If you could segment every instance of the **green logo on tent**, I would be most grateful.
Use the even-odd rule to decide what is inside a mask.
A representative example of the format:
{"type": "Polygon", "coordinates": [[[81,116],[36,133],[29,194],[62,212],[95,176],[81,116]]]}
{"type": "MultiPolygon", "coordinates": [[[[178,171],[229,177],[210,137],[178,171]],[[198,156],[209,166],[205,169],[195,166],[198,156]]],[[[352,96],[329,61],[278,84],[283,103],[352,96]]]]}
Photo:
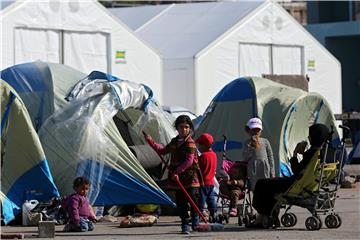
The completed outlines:
{"type": "Polygon", "coordinates": [[[115,62],[118,63],[126,63],[126,51],[116,51],[115,58],[115,62]]]}
{"type": "Polygon", "coordinates": [[[308,70],[315,70],[315,60],[308,60],[307,66],[308,70]]]}

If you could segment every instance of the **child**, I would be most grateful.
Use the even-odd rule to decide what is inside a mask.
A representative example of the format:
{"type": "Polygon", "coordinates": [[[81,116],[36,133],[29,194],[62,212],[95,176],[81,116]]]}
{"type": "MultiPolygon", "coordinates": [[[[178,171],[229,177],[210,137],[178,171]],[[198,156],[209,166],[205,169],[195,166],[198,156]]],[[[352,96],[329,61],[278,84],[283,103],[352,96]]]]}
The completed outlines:
{"type": "Polygon", "coordinates": [[[87,194],[89,190],[90,186],[90,182],[84,177],[77,177],[73,183],[73,188],[76,193],[72,194],[65,200],[66,202],[65,207],[70,219],[69,223],[65,225],[64,230],[66,232],[80,232],[91,231],[95,228],[93,222],[96,222],[96,219],[91,207],[87,198],[87,194]]]}
{"type": "MultiPolygon", "coordinates": [[[[200,170],[198,166],[195,141],[191,137],[192,132],[194,129],[191,119],[186,115],[180,115],[175,121],[175,127],[178,132],[177,136],[171,140],[171,142],[164,147],[157,143],[148,135],[144,133],[145,140],[160,154],[164,155],[169,153],[171,154],[169,178],[168,181],[168,188],[176,191],[176,202],[180,219],[181,217],[181,230],[183,234],[190,234],[190,226],[188,225],[190,222],[190,217],[188,213],[189,207],[189,203],[185,195],[181,190],[175,179],[178,177],[189,195],[197,206],[199,200],[200,176],[200,170]]],[[[196,230],[199,223],[199,216],[193,207],[190,208],[191,214],[191,219],[192,229],[196,230]]]]}
{"type": "Polygon", "coordinates": [[[238,203],[241,192],[244,187],[244,183],[243,179],[245,178],[245,174],[242,168],[242,165],[236,164],[234,164],[230,169],[228,174],[230,179],[220,180],[220,192],[230,198],[230,203],[229,216],[232,217],[236,217],[238,213],[237,208],[238,203]]]}
{"type": "Polygon", "coordinates": [[[201,172],[204,184],[201,188],[200,194],[199,209],[203,212],[205,205],[205,201],[207,204],[210,215],[209,218],[210,223],[215,221],[216,204],[214,186],[214,179],[216,171],[217,165],[217,158],[215,152],[211,148],[213,142],[213,138],[209,133],[204,133],[194,141],[198,144],[198,148],[201,153],[199,160],[199,165],[201,172]]]}
{"type": "Polygon", "coordinates": [[[250,190],[254,192],[255,185],[258,179],[269,178],[275,178],[275,173],[274,160],[271,146],[268,140],[264,138],[261,138],[262,129],[262,123],[260,119],[255,117],[250,119],[247,124],[245,128],[247,133],[249,134],[251,138],[245,142],[243,153],[243,157],[244,161],[248,162],[247,174],[249,181],[250,190]]]}

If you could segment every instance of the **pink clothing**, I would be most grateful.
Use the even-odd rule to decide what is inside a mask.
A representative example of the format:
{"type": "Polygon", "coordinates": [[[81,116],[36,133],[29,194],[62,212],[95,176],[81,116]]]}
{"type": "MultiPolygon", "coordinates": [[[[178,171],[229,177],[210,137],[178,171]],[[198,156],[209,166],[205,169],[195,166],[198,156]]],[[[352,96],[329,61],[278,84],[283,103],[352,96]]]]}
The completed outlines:
{"type": "Polygon", "coordinates": [[[80,223],[80,218],[82,218],[90,220],[94,220],[95,218],[91,212],[90,209],[90,205],[88,200],[86,196],[82,196],[78,194],[74,194],[70,196],[69,196],[67,200],[68,202],[67,206],[67,211],[69,215],[70,219],[70,223],[77,225],[81,224],[80,223]]]}
{"type": "Polygon", "coordinates": [[[178,175],[181,182],[185,188],[194,187],[200,187],[199,176],[199,170],[196,152],[196,145],[194,141],[190,136],[184,139],[177,136],[171,140],[171,142],[164,147],[153,140],[147,139],[148,142],[152,147],[155,151],[162,155],[170,153],[171,155],[171,159],[169,165],[170,171],[171,173],[169,176],[168,183],[167,187],[171,189],[179,189],[178,185],[175,181],[171,179],[171,174],[175,174],[178,175]]]}
{"type": "MultiPolygon", "coordinates": [[[[173,171],[173,173],[178,175],[183,172],[192,165],[195,157],[195,154],[191,153],[187,153],[186,152],[184,161],[173,171]]],[[[162,146],[162,145],[155,142],[155,141],[148,142],[155,150],[156,151],[162,155],[164,155],[170,152],[167,148],[162,146]]]]}

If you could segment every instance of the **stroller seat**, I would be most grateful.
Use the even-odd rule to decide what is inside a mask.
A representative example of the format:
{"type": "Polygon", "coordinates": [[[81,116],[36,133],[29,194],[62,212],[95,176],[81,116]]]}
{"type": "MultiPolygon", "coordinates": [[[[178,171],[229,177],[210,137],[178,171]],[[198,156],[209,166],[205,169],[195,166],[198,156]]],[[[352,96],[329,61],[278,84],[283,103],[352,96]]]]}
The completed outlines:
{"type": "Polygon", "coordinates": [[[324,161],[326,154],[323,160],[320,156],[321,149],[318,149],[305,169],[301,172],[300,176],[285,193],[276,195],[277,203],[273,210],[283,207],[287,208],[281,218],[281,222],[284,226],[289,227],[294,226],[297,221],[296,215],[288,212],[291,206],[297,206],[305,208],[313,215],[306,219],[305,225],[308,230],[316,230],[320,229],[322,225],[319,213],[326,214],[330,212],[325,219],[326,226],[330,228],[338,228],[341,224],[341,219],[334,211],[334,206],[336,197],[337,185],[332,184],[339,175],[340,170],[339,167],[340,166],[339,161],[328,163],[324,161]]]}
{"type": "MultiPolygon", "coordinates": [[[[217,176],[219,184],[223,184],[220,182],[226,181],[230,179],[230,175],[233,168],[239,168],[242,176],[239,180],[244,180],[244,187],[241,191],[238,198],[239,201],[236,207],[237,211],[238,223],[240,226],[244,223],[245,224],[249,223],[254,217],[252,205],[250,196],[250,192],[247,187],[247,162],[236,162],[226,159],[222,159],[222,166],[220,171],[217,176]]],[[[222,191],[222,188],[220,188],[217,197],[218,214],[217,217],[218,222],[222,223],[224,220],[227,224],[229,220],[230,202],[230,196],[226,193],[222,191]]]]}

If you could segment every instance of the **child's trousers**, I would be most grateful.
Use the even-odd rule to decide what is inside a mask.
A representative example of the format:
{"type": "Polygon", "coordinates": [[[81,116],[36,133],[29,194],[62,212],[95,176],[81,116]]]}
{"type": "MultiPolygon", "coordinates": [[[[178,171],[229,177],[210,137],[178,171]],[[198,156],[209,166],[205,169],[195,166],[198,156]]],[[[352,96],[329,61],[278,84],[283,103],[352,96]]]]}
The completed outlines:
{"type": "Polygon", "coordinates": [[[66,224],[64,228],[64,231],[67,232],[81,232],[92,231],[94,228],[94,224],[89,220],[84,218],[80,218],[80,223],[79,225],[75,225],[71,223],[66,224]]]}
{"type": "MultiPolygon", "coordinates": [[[[192,229],[193,228],[194,229],[199,223],[199,215],[194,208],[190,206],[190,204],[185,195],[181,190],[177,190],[176,193],[176,202],[178,210],[179,216],[181,220],[182,227],[189,224],[190,222],[190,217],[188,213],[190,207],[192,229]]],[[[199,199],[200,195],[200,189],[198,188],[188,188],[187,191],[196,205],[198,206],[199,199]]]]}
{"type": "Polygon", "coordinates": [[[205,207],[205,203],[207,203],[207,207],[210,213],[210,216],[213,217],[215,216],[216,208],[216,194],[214,188],[214,186],[206,185],[202,187],[201,188],[201,189],[199,205],[200,210],[203,211],[205,207]]]}

